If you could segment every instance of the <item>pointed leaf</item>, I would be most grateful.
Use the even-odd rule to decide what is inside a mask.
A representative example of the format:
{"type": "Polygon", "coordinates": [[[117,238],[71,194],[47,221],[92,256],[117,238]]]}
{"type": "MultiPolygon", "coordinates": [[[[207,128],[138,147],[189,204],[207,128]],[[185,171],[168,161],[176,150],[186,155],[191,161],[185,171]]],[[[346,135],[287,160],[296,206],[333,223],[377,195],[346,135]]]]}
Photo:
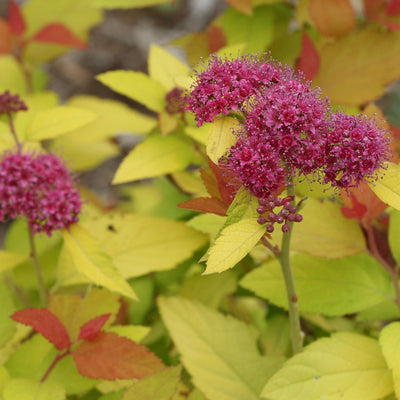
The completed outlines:
{"type": "Polygon", "coordinates": [[[299,70],[303,71],[306,79],[311,81],[318,72],[320,64],[320,58],[319,54],[314,45],[312,41],[305,31],[302,35],[302,49],[299,60],[297,66],[299,70]]]}
{"type": "Polygon", "coordinates": [[[259,400],[259,394],[262,387],[268,379],[280,366],[282,359],[274,357],[265,358],[260,355],[257,349],[255,330],[250,326],[234,318],[225,316],[210,308],[196,302],[177,297],[159,298],[159,306],[163,320],[167,327],[181,355],[182,362],[193,378],[194,385],[202,391],[209,400],[259,400]]]}
{"type": "Polygon", "coordinates": [[[151,376],[145,378],[135,383],[127,390],[121,400],[172,400],[177,388],[182,368],[181,366],[177,366],[164,369],[151,376]]]}
{"type": "Polygon", "coordinates": [[[192,199],[178,204],[179,208],[194,210],[207,213],[213,213],[218,215],[225,216],[228,206],[224,204],[221,200],[217,198],[203,197],[192,199]]]}
{"type": "Polygon", "coordinates": [[[38,382],[34,380],[18,378],[19,379],[12,379],[4,388],[2,399],[5,400],[65,400],[65,389],[61,384],[52,381],[38,382]]]}
{"type": "Polygon", "coordinates": [[[209,257],[207,261],[207,267],[204,274],[208,274],[218,272],[222,272],[230,268],[232,268],[248,254],[254,247],[265,233],[265,226],[259,225],[256,219],[244,219],[240,221],[232,224],[225,228],[212,246],[209,251],[209,257]]]}
{"type": "MultiPolygon", "coordinates": [[[[297,295],[299,299],[299,308],[302,313],[320,313],[330,316],[336,316],[354,313],[393,298],[394,294],[389,278],[379,263],[369,256],[364,254],[339,259],[331,260],[324,258],[317,258],[302,254],[292,256],[292,266],[297,295]]],[[[284,281],[279,263],[276,259],[249,273],[242,280],[240,284],[246,288],[253,291],[259,296],[266,299],[279,306],[287,308],[287,300],[284,281]]]]}
{"type": "Polygon", "coordinates": [[[141,72],[129,71],[119,71],[112,71],[101,74],[96,77],[102,83],[118,93],[126,96],[144,105],[153,111],[160,112],[164,110],[166,103],[165,97],[166,93],[166,89],[158,82],[141,72]]]}
{"type": "Polygon", "coordinates": [[[371,338],[352,333],[337,333],[329,338],[320,339],[305,348],[303,353],[296,355],[284,364],[282,369],[275,374],[263,389],[261,396],[270,400],[285,400],[289,399],[306,400],[328,399],[333,400],[345,399],[358,400],[379,400],[393,391],[393,384],[391,373],[384,360],[377,341],[371,338]]]}
{"type": "Polygon", "coordinates": [[[379,339],[379,342],[382,348],[382,351],[389,368],[392,372],[394,384],[394,390],[398,399],[400,395],[400,361],[398,356],[400,349],[400,322],[393,322],[386,326],[385,326],[381,332],[379,339]]]}
{"type": "Polygon", "coordinates": [[[184,63],[162,47],[152,44],[150,48],[148,63],[149,73],[150,77],[161,84],[168,92],[177,86],[175,78],[182,76],[188,76],[190,73],[190,68],[184,63]]]}
{"type": "Polygon", "coordinates": [[[80,226],[75,225],[70,228],[70,231],[63,231],[63,236],[65,244],[73,260],[76,269],[96,284],[121,294],[132,299],[136,299],[136,296],[130,286],[119,273],[115,267],[109,255],[102,251],[100,244],[87,232],[80,226]]]}
{"type": "Polygon", "coordinates": [[[162,362],[152,353],[147,348],[128,339],[111,332],[100,332],[94,340],[90,341],[84,341],[77,346],[73,353],[73,358],[80,373],[88,378],[112,380],[119,379],[140,379],[153,374],[165,368],[162,362]]]}
{"type": "Polygon", "coordinates": [[[158,134],[149,137],[135,147],[124,159],[120,165],[113,179],[113,184],[118,184],[145,178],[154,177],[185,169],[190,163],[192,159],[192,149],[190,145],[178,137],[171,135],[164,137],[158,134]]]}
{"type": "Polygon", "coordinates": [[[235,118],[229,117],[222,117],[211,124],[209,132],[207,146],[206,148],[208,157],[217,165],[219,160],[236,142],[236,137],[234,133],[234,129],[239,127],[238,122],[235,118]]]}
{"type": "Polygon", "coordinates": [[[38,140],[51,139],[72,131],[94,121],[97,117],[97,115],[90,111],[67,106],[58,106],[48,110],[38,112],[29,124],[25,135],[26,139],[35,141],[38,140]]]}
{"type": "Polygon", "coordinates": [[[359,105],[375,99],[383,95],[385,86],[400,77],[400,70],[398,66],[400,62],[400,32],[391,33],[368,29],[355,31],[335,41],[325,45],[320,51],[321,61],[320,69],[314,80],[314,85],[320,87],[324,95],[328,96],[332,103],[347,105],[359,105]]]}
{"type": "Polygon", "coordinates": [[[386,164],[387,168],[383,170],[381,175],[376,181],[374,180],[370,182],[370,186],[374,193],[384,202],[390,206],[400,211],[400,166],[394,163],[388,162],[386,164]]]}
{"type": "Polygon", "coordinates": [[[105,314],[97,317],[85,323],[81,328],[78,336],[78,340],[86,340],[90,341],[96,338],[107,321],[110,318],[111,314],[105,314]]]}
{"type": "Polygon", "coordinates": [[[53,24],[49,24],[40,29],[30,40],[46,43],[51,43],[58,44],[66,46],[79,48],[83,49],[87,47],[87,44],[73,33],[69,28],[62,24],[55,23],[53,24]]]}
{"type": "Polygon", "coordinates": [[[353,30],[356,23],[355,12],[350,1],[351,0],[309,0],[309,13],[318,31],[327,36],[341,36],[353,30]]]}
{"type": "Polygon", "coordinates": [[[8,20],[10,28],[13,33],[18,36],[22,35],[25,31],[26,30],[26,26],[24,18],[21,12],[20,6],[18,4],[16,0],[11,0],[9,4],[8,16],[8,20]]]}
{"type": "Polygon", "coordinates": [[[16,312],[10,317],[15,321],[31,327],[37,332],[38,332],[54,345],[59,350],[67,348],[71,343],[68,332],[65,327],[53,313],[46,309],[29,308],[31,309],[25,309],[16,312]]]}

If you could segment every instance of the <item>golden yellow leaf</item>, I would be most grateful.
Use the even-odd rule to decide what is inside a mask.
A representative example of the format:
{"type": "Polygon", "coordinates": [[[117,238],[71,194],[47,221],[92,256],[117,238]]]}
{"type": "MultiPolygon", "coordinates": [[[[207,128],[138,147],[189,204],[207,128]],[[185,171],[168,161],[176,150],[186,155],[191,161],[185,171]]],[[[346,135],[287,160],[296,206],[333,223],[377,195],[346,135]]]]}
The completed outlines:
{"type": "Polygon", "coordinates": [[[234,145],[236,141],[236,137],[234,133],[234,129],[239,127],[238,122],[235,118],[229,117],[223,117],[218,119],[210,125],[209,130],[207,144],[206,148],[207,154],[212,161],[217,164],[219,159],[228,151],[230,147],[234,145]]]}

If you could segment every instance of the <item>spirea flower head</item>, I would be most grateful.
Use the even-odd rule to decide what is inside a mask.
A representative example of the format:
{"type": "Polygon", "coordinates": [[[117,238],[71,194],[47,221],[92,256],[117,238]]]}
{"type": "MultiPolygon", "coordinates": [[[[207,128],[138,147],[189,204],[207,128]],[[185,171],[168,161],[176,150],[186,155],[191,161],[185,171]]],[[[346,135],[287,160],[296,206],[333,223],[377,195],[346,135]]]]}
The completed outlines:
{"type": "Polygon", "coordinates": [[[337,112],[331,116],[331,126],[326,140],[325,155],[325,166],[323,170],[325,174],[324,182],[329,182],[334,186],[343,188],[356,186],[367,177],[372,176],[376,170],[382,167],[383,163],[389,157],[389,139],[384,130],[378,127],[374,120],[365,116],[359,115],[360,116],[347,115],[342,112],[337,112]]]}
{"type": "Polygon", "coordinates": [[[8,90],[1,94],[0,95],[0,115],[3,114],[12,112],[23,111],[27,110],[27,106],[26,105],[19,97],[19,95],[12,95],[8,90]]]}
{"type": "Polygon", "coordinates": [[[212,122],[218,114],[228,114],[232,111],[237,111],[242,105],[246,101],[261,89],[269,86],[281,80],[282,70],[278,64],[268,63],[262,61],[256,56],[243,56],[233,60],[220,58],[214,55],[209,62],[207,68],[197,74],[197,79],[191,92],[187,99],[188,104],[187,109],[195,114],[195,118],[199,127],[205,122],[212,122]]]}
{"type": "Polygon", "coordinates": [[[78,191],[75,187],[73,178],[61,159],[52,154],[37,154],[17,152],[5,154],[0,163],[0,220],[4,221],[8,217],[12,219],[22,217],[26,219],[33,233],[44,232],[50,236],[54,230],[66,228],[78,221],[78,216],[81,210],[82,202],[78,191]]]}

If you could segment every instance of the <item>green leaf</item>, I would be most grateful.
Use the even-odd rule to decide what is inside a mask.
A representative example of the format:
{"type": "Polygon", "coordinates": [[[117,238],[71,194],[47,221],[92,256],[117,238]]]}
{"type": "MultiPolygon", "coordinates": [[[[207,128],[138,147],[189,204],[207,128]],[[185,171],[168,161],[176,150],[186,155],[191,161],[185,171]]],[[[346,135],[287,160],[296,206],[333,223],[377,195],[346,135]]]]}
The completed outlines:
{"type": "Polygon", "coordinates": [[[1,250],[0,251],[0,272],[3,272],[11,269],[18,265],[27,259],[27,255],[1,250]]]}
{"type": "Polygon", "coordinates": [[[174,298],[159,298],[159,306],[162,317],[181,355],[182,362],[193,378],[194,385],[200,389],[209,400],[259,400],[259,394],[264,383],[281,365],[282,359],[272,357],[266,358],[261,356],[257,349],[255,330],[241,321],[223,315],[199,303],[178,297],[174,298]]]}
{"type": "MultiPolygon", "coordinates": [[[[379,263],[374,259],[366,254],[362,254],[334,260],[312,257],[302,253],[292,257],[292,266],[297,295],[299,300],[299,307],[301,312],[320,313],[330,316],[337,316],[356,312],[378,304],[385,300],[392,299],[394,295],[390,279],[379,263]]],[[[255,292],[259,296],[267,299],[279,306],[287,308],[287,300],[284,281],[278,260],[274,260],[247,274],[240,283],[244,287],[255,292]]]]}
{"type": "Polygon", "coordinates": [[[400,395],[400,360],[398,356],[400,349],[400,322],[394,322],[386,326],[382,330],[379,338],[379,342],[382,348],[382,351],[389,368],[392,372],[394,384],[394,390],[398,399],[400,395]]]}
{"type": "Polygon", "coordinates": [[[400,166],[391,162],[385,164],[386,169],[382,170],[381,174],[377,180],[372,180],[370,183],[370,187],[379,198],[390,206],[400,211],[400,166]]]}
{"type": "Polygon", "coordinates": [[[76,269],[96,284],[121,294],[132,299],[136,299],[136,296],[130,286],[119,273],[115,267],[109,255],[103,252],[99,242],[80,226],[74,225],[69,231],[63,230],[63,236],[65,245],[72,257],[76,269]]]}
{"type": "Polygon", "coordinates": [[[191,163],[193,151],[190,145],[183,140],[175,136],[170,135],[163,137],[158,133],[147,138],[133,149],[124,159],[120,165],[113,179],[113,184],[117,184],[146,178],[159,176],[185,169],[191,163]]]}
{"type": "Polygon", "coordinates": [[[54,382],[48,381],[42,383],[27,379],[12,379],[5,387],[3,393],[3,399],[6,400],[65,400],[65,390],[62,385],[54,382]]]}
{"type": "Polygon", "coordinates": [[[164,110],[166,102],[165,98],[166,90],[160,83],[154,80],[142,72],[117,70],[104,73],[97,76],[97,79],[102,83],[118,93],[126,96],[144,105],[153,111],[160,112],[164,110]]]}
{"type": "Polygon", "coordinates": [[[390,249],[393,256],[398,263],[400,263],[400,211],[396,210],[392,210],[390,213],[389,235],[388,240],[389,238],[390,249]]]}
{"type": "Polygon", "coordinates": [[[96,114],[90,111],[68,106],[59,106],[47,110],[38,112],[33,119],[27,128],[25,136],[27,140],[37,141],[47,139],[51,139],[67,133],[84,126],[92,122],[97,118],[96,114]]]}
{"type": "Polygon", "coordinates": [[[282,369],[273,376],[262,391],[262,397],[271,400],[318,400],[322,399],[331,400],[349,399],[354,400],[377,400],[393,392],[393,383],[391,373],[386,364],[377,341],[373,339],[358,334],[342,332],[336,334],[329,338],[320,339],[305,348],[303,353],[298,354],[286,362],[282,369]]]}
{"type": "Polygon", "coordinates": [[[259,225],[256,219],[245,219],[230,225],[224,229],[209,250],[209,256],[207,262],[207,267],[204,274],[208,274],[218,272],[222,272],[230,268],[232,268],[251,251],[265,233],[265,226],[259,225]]]}
{"type": "Polygon", "coordinates": [[[172,0],[91,0],[92,5],[95,7],[99,7],[107,9],[116,9],[114,8],[123,9],[140,8],[151,7],[162,4],[171,3],[174,1],[172,0]]]}
{"type": "Polygon", "coordinates": [[[191,256],[193,252],[205,245],[206,241],[206,236],[187,226],[182,222],[175,221],[159,218],[128,214],[124,215],[110,215],[86,221],[83,226],[89,231],[96,232],[100,247],[111,256],[114,264],[125,278],[129,278],[142,275],[154,271],[160,271],[170,269],[191,256]]]}
{"type": "Polygon", "coordinates": [[[168,92],[177,86],[176,78],[190,75],[190,68],[183,62],[161,47],[153,44],[150,48],[148,63],[149,73],[150,77],[161,84],[168,92]]]}
{"type": "Polygon", "coordinates": [[[25,77],[22,69],[20,64],[14,56],[2,54],[0,58],[0,92],[4,92],[5,90],[9,90],[12,94],[17,93],[20,95],[24,95],[27,91],[27,86],[25,77]]]}
{"type": "Polygon", "coordinates": [[[158,372],[153,375],[136,382],[127,390],[121,400],[170,400],[174,394],[179,381],[182,368],[180,365],[175,367],[171,367],[158,372]]]}
{"type": "Polygon", "coordinates": [[[209,130],[207,144],[206,148],[208,157],[216,164],[218,164],[218,160],[236,143],[236,137],[234,133],[234,129],[239,127],[238,122],[235,118],[229,117],[222,117],[211,124],[209,130]]]}
{"type": "Polygon", "coordinates": [[[7,342],[11,339],[15,331],[15,322],[10,319],[10,315],[12,315],[16,309],[13,301],[13,297],[11,292],[9,288],[0,277],[0,297],[1,301],[0,316],[0,348],[7,342]]]}

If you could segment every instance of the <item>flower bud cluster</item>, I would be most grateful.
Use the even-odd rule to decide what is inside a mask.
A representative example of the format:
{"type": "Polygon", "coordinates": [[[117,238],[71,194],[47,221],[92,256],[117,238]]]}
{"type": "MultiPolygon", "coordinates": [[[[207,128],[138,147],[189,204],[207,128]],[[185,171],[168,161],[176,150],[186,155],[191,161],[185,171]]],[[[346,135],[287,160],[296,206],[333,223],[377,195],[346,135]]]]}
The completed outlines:
{"type": "Polygon", "coordinates": [[[18,94],[12,95],[8,90],[0,94],[0,115],[3,114],[7,114],[12,112],[23,111],[27,110],[27,106],[26,105],[20,98],[18,94]]]}
{"type": "Polygon", "coordinates": [[[33,233],[44,232],[50,237],[54,230],[66,228],[78,221],[78,216],[81,210],[82,202],[78,191],[75,187],[73,179],[61,159],[52,154],[37,154],[17,152],[5,154],[0,163],[0,220],[4,221],[7,217],[14,219],[20,216],[26,219],[33,233]]]}
{"type": "Polygon", "coordinates": [[[196,82],[186,100],[188,109],[194,113],[199,126],[206,122],[212,122],[217,115],[228,114],[233,111],[241,114],[241,127],[236,131],[237,141],[220,161],[247,190],[260,199],[276,194],[277,190],[288,183],[296,175],[313,175],[316,180],[341,188],[356,186],[380,168],[388,157],[388,135],[374,121],[363,116],[350,116],[340,112],[333,112],[328,99],[322,98],[319,90],[311,87],[309,82],[289,68],[254,56],[245,56],[232,60],[213,56],[206,69],[198,73],[196,82]]]}
{"type": "Polygon", "coordinates": [[[290,231],[290,226],[287,222],[301,222],[303,218],[301,214],[297,213],[296,207],[292,203],[295,197],[291,196],[288,196],[284,198],[275,197],[274,195],[270,194],[267,198],[263,197],[258,199],[259,205],[257,208],[257,213],[261,215],[258,217],[257,222],[261,225],[268,223],[265,230],[269,233],[273,233],[275,223],[282,225],[281,230],[285,233],[290,231]],[[281,207],[280,212],[273,212],[276,207],[281,207]]]}

